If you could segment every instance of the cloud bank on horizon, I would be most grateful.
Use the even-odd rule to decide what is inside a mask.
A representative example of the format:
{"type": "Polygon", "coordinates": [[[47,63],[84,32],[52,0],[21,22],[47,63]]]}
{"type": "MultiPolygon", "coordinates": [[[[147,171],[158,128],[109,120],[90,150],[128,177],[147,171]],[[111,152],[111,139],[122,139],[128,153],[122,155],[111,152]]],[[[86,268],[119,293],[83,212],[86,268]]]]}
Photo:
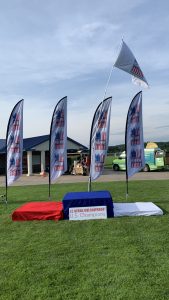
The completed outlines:
{"type": "MultiPolygon", "coordinates": [[[[105,89],[110,70],[118,55],[122,37],[134,54],[150,86],[149,90],[143,89],[143,115],[144,137],[145,141],[169,141],[168,119],[169,115],[169,94],[168,89],[169,67],[169,42],[167,38],[169,31],[169,17],[168,12],[169,4],[167,0],[161,3],[156,0],[104,1],[52,0],[47,2],[43,0],[14,0],[10,2],[6,1],[0,4],[0,92],[0,104],[1,108],[0,119],[0,138],[5,138],[8,119],[12,109],[16,102],[23,98],[25,99],[24,108],[24,137],[48,134],[53,111],[56,104],[63,96],[68,96],[68,136],[85,145],[89,145],[90,129],[94,112],[97,106],[103,99],[105,89]]],[[[112,106],[110,136],[110,145],[114,145],[124,143],[124,134],[127,111],[131,100],[140,88],[132,84],[130,75],[114,68],[106,95],[113,97],[112,106]]]]}

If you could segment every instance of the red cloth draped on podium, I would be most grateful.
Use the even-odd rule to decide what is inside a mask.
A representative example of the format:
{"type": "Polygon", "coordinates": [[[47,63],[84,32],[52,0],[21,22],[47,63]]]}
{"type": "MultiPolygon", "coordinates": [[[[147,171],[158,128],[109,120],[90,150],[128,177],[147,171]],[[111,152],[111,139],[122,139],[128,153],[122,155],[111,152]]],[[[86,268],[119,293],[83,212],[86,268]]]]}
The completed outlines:
{"type": "Polygon", "coordinates": [[[52,201],[48,202],[30,202],[23,205],[15,210],[12,214],[12,220],[15,221],[22,221],[41,220],[59,220],[63,219],[63,206],[62,202],[55,202],[52,201]]]}

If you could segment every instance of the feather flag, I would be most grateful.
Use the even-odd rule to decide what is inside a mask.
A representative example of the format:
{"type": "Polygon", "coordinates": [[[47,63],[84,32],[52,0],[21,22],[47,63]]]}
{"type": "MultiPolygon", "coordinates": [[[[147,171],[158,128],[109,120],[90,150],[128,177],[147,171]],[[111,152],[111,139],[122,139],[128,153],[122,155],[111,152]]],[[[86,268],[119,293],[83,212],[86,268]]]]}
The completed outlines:
{"type": "Polygon", "coordinates": [[[23,101],[25,100],[21,99],[15,106],[12,111],[11,115],[9,119],[7,130],[6,139],[7,160],[6,163],[6,187],[11,184],[19,178],[22,174],[22,165],[23,143],[23,101]]]}
{"type": "Polygon", "coordinates": [[[49,177],[49,182],[53,182],[67,170],[67,97],[63,97],[57,104],[54,110],[52,119],[51,123],[50,136],[50,158],[49,177]]]}
{"type": "Polygon", "coordinates": [[[132,52],[123,40],[122,42],[122,46],[120,52],[116,61],[114,65],[116,67],[132,75],[132,79],[133,83],[137,84],[144,87],[148,87],[149,86],[147,81],[136,59],[132,52]]]}
{"type": "Polygon", "coordinates": [[[112,97],[109,97],[99,104],[94,115],[92,124],[90,140],[91,161],[90,168],[90,179],[93,180],[97,179],[102,173],[104,165],[104,161],[107,153],[107,151],[109,140],[110,121],[111,109],[112,97]]]}
{"type": "Polygon", "coordinates": [[[126,155],[126,175],[127,179],[133,175],[138,172],[143,168],[145,164],[144,149],[143,131],[142,112],[142,92],[139,92],[133,99],[130,105],[127,116],[126,125],[125,137],[126,155]]]}

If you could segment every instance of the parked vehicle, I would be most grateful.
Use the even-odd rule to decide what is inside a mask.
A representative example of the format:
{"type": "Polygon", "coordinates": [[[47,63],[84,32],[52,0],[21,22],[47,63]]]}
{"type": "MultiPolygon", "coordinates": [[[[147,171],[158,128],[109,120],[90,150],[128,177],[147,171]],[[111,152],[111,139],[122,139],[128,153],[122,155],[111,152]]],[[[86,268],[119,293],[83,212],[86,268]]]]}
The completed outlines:
{"type": "MultiPolygon", "coordinates": [[[[147,146],[144,150],[145,160],[145,165],[143,169],[144,172],[148,172],[150,171],[164,169],[165,167],[165,152],[159,148],[147,148],[147,146]]],[[[118,158],[113,160],[113,170],[116,171],[122,170],[126,170],[125,158],[126,156],[125,151],[121,153],[121,154],[118,158]]]]}

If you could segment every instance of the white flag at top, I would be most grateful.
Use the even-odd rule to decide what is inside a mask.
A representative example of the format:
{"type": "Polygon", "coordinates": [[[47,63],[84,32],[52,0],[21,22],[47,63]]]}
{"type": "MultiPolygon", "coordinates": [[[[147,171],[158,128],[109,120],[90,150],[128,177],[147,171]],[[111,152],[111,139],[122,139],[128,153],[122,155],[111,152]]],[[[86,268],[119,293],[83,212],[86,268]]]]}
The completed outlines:
{"type": "Polygon", "coordinates": [[[23,100],[20,100],[15,106],[12,111],[8,124],[6,138],[7,159],[7,168],[6,173],[7,181],[7,185],[10,185],[19,178],[22,174],[22,164],[23,144],[23,100]]]}
{"type": "Polygon", "coordinates": [[[67,97],[64,97],[59,101],[54,110],[52,119],[51,123],[50,138],[50,172],[49,177],[50,175],[50,181],[53,182],[67,170],[67,97]]]}
{"type": "Polygon", "coordinates": [[[135,57],[132,52],[123,40],[122,42],[122,46],[120,52],[116,61],[114,65],[116,67],[132,75],[132,79],[133,83],[137,84],[144,87],[148,87],[149,86],[145,77],[135,57]]]}
{"type": "Polygon", "coordinates": [[[94,180],[98,178],[102,173],[104,166],[105,156],[106,158],[109,140],[110,122],[111,109],[112,97],[110,97],[101,102],[100,104],[96,110],[93,120],[91,131],[90,143],[91,153],[90,175],[91,180],[94,180]]]}
{"type": "Polygon", "coordinates": [[[142,92],[139,92],[133,99],[130,105],[128,112],[126,124],[125,140],[126,150],[126,172],[127,178],[131,177],[133,175],[143,169],[145,165],[144,148],[143,132],[142,111],[142,92]]]}

